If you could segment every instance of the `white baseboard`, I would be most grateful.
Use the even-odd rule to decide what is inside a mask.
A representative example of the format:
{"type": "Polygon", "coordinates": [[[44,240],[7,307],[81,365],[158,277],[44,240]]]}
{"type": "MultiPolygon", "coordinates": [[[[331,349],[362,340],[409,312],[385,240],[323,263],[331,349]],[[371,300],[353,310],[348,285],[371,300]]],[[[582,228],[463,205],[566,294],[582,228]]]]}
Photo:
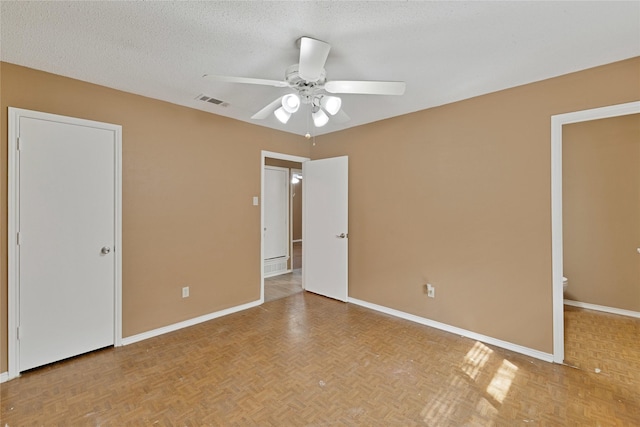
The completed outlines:
{"type": "Polygon", "coordinates": [[[348,298],[348,302],[390,315],[431,327],[462,336],[522,354],[548,362],[553,362],[553,355],[533,349],[487,336],[463,329],[404,312],[375,304],[353,298],[348,298]]]}
{"type": "Polygon", "coordinates": [[[599,305],[564,299],[564,304],[576,307],[604,312],[631,317],[640,318],[640,312],[599,305]]]}
{"type": "Polygon", "coordinates": [[[3,372],[1,373],[0,374],[0,383],[3,383],[9,380],[9,376],[8,372],[3,372]]]}
{"type": "Polygon", "coordinates": [[[248,309],[259,305],[263,302],[257,300],[252,302],[219,311],[184,321],[149,331],[132,336],[123,338],[122,341],[122,346],[127,345],[161,335],[217,318],[248,309]]]}

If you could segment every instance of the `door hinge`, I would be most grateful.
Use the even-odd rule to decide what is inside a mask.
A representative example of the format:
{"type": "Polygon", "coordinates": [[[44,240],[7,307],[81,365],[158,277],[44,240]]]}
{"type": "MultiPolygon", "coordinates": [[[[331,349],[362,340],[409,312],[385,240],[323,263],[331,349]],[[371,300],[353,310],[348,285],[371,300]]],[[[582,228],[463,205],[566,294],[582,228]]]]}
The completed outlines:
{"type": "Polygon", "coordinates": [[[17,327],[17,333],[16,337],[18,341],[20,338],[20,327],[17,327]]]}
{"type": "Polygon", "coordinates": [[[17,241],[16,241],[18,246],[22,245],[21,244],[21,233],[19,232],[17,232],[17,241]]]}
{"type": "Polygon", "coordinates": [[[22,141],[20,137],[17,137],[17,151],[20,151],[22,147],[21,146],[22,144],[21,143],[22,141]]]}

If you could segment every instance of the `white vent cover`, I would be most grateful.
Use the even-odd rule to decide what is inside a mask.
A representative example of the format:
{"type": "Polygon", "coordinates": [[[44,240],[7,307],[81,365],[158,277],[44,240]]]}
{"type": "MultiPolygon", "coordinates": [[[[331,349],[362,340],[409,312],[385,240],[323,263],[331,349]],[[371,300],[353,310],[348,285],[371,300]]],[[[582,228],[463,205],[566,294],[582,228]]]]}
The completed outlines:
{"type": "Polygon", "coordinates": [[[201,101],[224,107],[228,106],[229,104],[223,101],[209,96],[204,94],[200,94],[194,99],[201,101]]]}
{"type": "Polygon", "coordinates": [[[289,257],[279,257],[277,258],[268,259],[264,260],[264,278],[279,275],[287,272],[287,261],[289,257]]]}

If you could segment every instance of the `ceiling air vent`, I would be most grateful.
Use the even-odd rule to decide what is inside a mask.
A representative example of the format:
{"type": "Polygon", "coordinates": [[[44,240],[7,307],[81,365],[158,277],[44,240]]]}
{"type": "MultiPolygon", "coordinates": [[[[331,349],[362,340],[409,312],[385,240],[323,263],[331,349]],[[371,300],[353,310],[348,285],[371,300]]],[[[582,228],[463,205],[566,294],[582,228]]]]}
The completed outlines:
{"type": "Polygon", "coordinates": [[[224,107],[228,106],[229,104],[221,100],[202,94],[200,94],[194,99],[201,101],[224,107]]]}

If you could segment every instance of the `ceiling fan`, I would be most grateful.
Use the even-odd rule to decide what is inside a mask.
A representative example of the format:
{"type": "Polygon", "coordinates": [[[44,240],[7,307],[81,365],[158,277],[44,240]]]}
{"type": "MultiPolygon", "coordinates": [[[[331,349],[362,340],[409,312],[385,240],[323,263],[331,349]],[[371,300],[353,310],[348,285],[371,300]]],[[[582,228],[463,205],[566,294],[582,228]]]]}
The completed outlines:
{"type": "Polygon", "coordinates": [[[202,77],[212,81],[261,85],[293,89],[293,91],[278,98],[253,115],[252,119],[265,119],[273,113],[281,123],[286,124],[293,113],[297,112],[302,104],[309,105],[311,109],[311,116],[316,127],[321,127],[327,124],[331,115],[336,122],[343,122],[350,119],[341,109],[342,99],[332,94],[403,95],[406,87],[405,82],[387,81],[349,81],[327,80],[324,67],[331,47],[328,43],[308,37],[300,37],[299,42],[300,52],[299,63],[287,67],[284,81],[253,78],[225,76],[206,74],[202,77]]]}

